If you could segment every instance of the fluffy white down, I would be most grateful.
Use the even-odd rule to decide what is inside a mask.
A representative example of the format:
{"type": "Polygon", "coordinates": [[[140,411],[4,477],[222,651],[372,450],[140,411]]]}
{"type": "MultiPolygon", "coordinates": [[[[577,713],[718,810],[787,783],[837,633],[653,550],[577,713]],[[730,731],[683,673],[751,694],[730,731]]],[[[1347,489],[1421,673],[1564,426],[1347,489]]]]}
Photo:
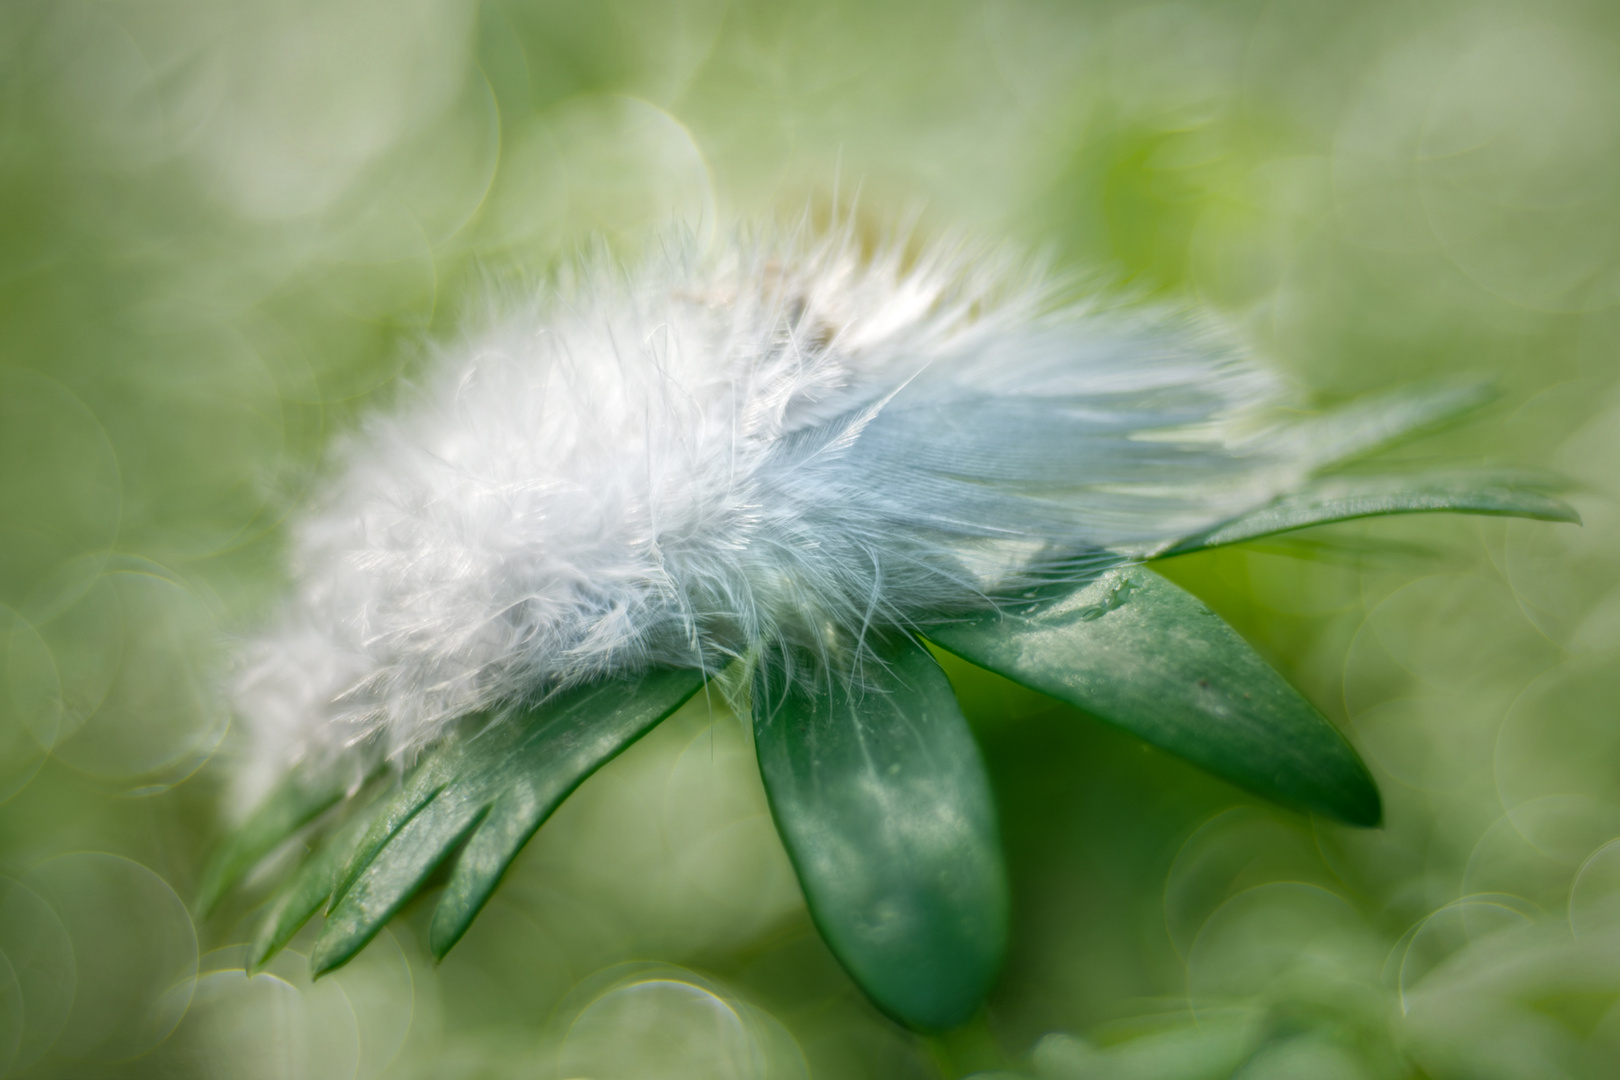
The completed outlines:
{"type": "Polygon", "coordinates": [[[406,759],[460,716],[529,699],[559,686],[654,662],[718,667],[755,647],[858,639],[873,625],[921,625],[983,607],[1026,575],[1152,550],[1268,501],[1307,471],[1287,430],[1265,422],[1277,399],[1276,383],[1211,330],[1180,314],[1064,303],[1031,267],[1009,256],[949,243],[909,252],[900,241],[866,252],[850,231],[738,238],[708,246],[672,237],[632,269],[601,256],[584,260],[538,294],[512,298],[461,341],[440,349],[415,396],[338,447],[334,479],[294,529],[293,595],[271,629],[248,645],[233,694],[260,776],[339,757],[406,759]]]}

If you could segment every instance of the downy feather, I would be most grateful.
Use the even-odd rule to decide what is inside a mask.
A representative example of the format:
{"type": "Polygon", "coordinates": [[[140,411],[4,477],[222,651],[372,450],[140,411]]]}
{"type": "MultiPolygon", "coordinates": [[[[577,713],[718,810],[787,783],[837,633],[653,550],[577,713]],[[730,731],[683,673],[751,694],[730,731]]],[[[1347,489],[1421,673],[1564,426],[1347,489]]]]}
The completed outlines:
{"type": "Polygon", "coordinates": [[[314,507],[293,526],[293,595],[270,629],[250,643],[233,688],[259,787],[290,765],[408,759],[459,717],[518,704],[574,683],[655,663],[719,668],[737,655],[827,654],[880,627],[917,626],[983,609],[1031,578],[1149,554],[1297,487],[1313,465],[1296,426],[1275,422],[1281,386],[1216,326],[1181,311],[1071,300],[1026,260],[949,241],[911,251],[902,237],[865,252],[850,229],[738,235],[711,245],[671,236],[632,268],[601,253],[578,260],[545,289],[508,297],[457,342],[440,346],[415,393],[336,448],[334,473],[314,507]]]}

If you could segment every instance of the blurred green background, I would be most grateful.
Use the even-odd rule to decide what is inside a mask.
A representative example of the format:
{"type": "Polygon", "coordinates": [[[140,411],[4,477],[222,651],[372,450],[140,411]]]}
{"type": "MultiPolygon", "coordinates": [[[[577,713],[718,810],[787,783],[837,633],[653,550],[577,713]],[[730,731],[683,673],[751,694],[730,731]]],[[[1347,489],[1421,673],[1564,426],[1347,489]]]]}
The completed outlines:
{"type": "Polygon", "coordinates": [[[1620,1077],[1620,214],[1620,8],[1586,2],[830,3],[472,0],[9,0],[0,7],[0,904],[0,1075],[29,1077],[542,1078],[1118,1078],[1122,1080],[1620,1077]],[[264,885],[202,925],[187,914],[201,862],[220,837],[232,731],[216,686],[224,661],[285,585],[283,523],[317,474],[324,447],[420,366],[425,342],[451,334],[490,268],[541,267],[594,232],[626,245],[674,219],[714,229],[824,201],[836,187],[880,219],[921,207],[925,230],[948,225],[1016,242],[1140,294],[1209,304],[1316,402],[1455,371],[1496,375],[1505,395],[1479,419],[1401,451],[1406,460],[1551,467],[1572,478],[1585,527],[1438,516],[1337,526],[1163,565],[1242,631],[1354,739],[1384,787],[1387,826],[1359,833],[1264,806],[1079,714],[955,663],[950,668],[992,767],[1015,885],[1013,954],[982,1019],[940,1040],[908,1035],[866,1006],[814,935],[766,812],[745,731],[734,718],[691,706],[588,783],[541,833],[459,949],[434,967],[418,902],[351,966],[313,986],[295,953],[249,982],[240,950],[264,885]]]}

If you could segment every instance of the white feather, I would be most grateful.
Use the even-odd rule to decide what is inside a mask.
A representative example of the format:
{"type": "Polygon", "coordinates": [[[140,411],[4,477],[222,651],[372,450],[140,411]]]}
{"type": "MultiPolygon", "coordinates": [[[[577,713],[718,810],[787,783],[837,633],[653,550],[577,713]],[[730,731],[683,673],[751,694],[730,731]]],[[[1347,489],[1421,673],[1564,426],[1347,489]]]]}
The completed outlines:
{"type": "Polygon", "coordinates": [[[1210,327],[1182,314],[1060,303],[1056,289],[1016,258],[942,243],[909,257],[898,240],[867,255],[848,229],[829,236],[740,237],[707,249],[678,237],[630,270],[601,255],[584,260],[543,293],[505,303],[460,343],[440,350],[418,395],[338,447],[336,477],[294,532],[294,593],[275,627],[250,645],[233,695],[262,774],[343,755],[405,759],[464,715],[522,701],[572,683],[657,662],[717,668],[758,645],[810,644],[884,625],[917,625],[983,608],[1030,576],[1105,558],[1138,557],[1265,502],[1304,479],[1296,442],[1265,419],[1278,400],[1277,383],[1210,327]]]}

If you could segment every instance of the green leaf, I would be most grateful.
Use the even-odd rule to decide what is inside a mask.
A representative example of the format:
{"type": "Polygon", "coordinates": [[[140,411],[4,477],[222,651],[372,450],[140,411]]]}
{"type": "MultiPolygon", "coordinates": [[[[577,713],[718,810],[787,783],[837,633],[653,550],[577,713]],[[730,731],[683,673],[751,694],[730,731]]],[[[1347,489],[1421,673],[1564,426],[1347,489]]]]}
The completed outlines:
{"type": "Polygon", "coordinates": [[[1318,482],[1306,490],[1279,498],[1267,506],[1175,544],[1159,557],[1207,549],[1316,525],[1374,516],[1423,512],[1453,512],[1520,517],[1559,522],[1580,523],[1579,514],[1564,501],[1548,493],[1546,482],[1531,478],[1475,475],[1447,476],[1335,478],[1318,482]]]}
{"type": "Polygon", "coordinates": [[[441,959],[462,935],[493,892],[509,865],[545,820],[585,778],[691,698],[704,684],[704,673],[691,669],[660,669],[634,680],[607,682],[588,686],[550,703],[523,731],[505,758],[493,762],[483,781],[486,789],[499,792],[487,816],[463,851],[434,915],[430,933],[430,948],[441,959]]]}
{"type": "Polygon", "coordinates": [[[336,773],[310,777],[296,773],[287,777],[216,853],[203,873],[196,906],[198,918],[206,918],[229,889],[251,868],[300,829],[339,801],[346,788],[336,773]]]}
{"type": "Polygon", "coordinates": [[[371,818],[361,813],[338,827],[306,860],[272,900],[249,948],[247,968],[250,974],[263,968],[292,938],[314,913],[328,901],[339,882],[344,866],[369,827],[371,818]]]}
{"type": "Polygon", "coordinates": [[[1382,816],[1378,790],[1363,763],[1336,728],[1254,652],[1246,642],[1197,599],[1142,566],[1115,567],[1059,600],[1037,599],[1022,609],[931,629],[928,636],[941,647],[991,671],[1069,703],[1264,797],[1356,825],[1375,826],[1382,816]]]}
{"type": "Polygon", "coordinates": [[[902,1022],[921,1029],[941,1030],[964,1022],[980,1005],[1002,960],[1007,932],[1008,895],[992,797],[980,755],[945,675],[925,648],[907,636],[880,641],[851,686],[842,679],[789,674],[784,665],[762,666],[754,682],[755,745],[773,816],[798,874],[812,917],[833,952],[856,982],[880,1008],[902,1022]]]}
{"type": "Polygon", "coordinates": [[[693,669],[657,669],[635,678],[608,680],[562,694],[523,714],[450,739],[416,771],[371,821],[336,877],[326,921],[310,958],[317,976],[350,960],[413,895],[463,841],[468,841],[434,919],[431,941],[441,957],[463,934],[521,848],[562,800],[594,771],[688,700],[706,681],[703,672],[693,669]]]}
{"type": "MultiPolygon", "coordinates": [[[[379,810],[369,817],[366,830],[350,852],[340,871],[330,899],[330,907],[341,901],[369,865],[407,823],[455,779],[469,770],[464,739],[452,737],[420,761],[406,777],[399,790],[382,802],[379,810]]],[[[494,740],[500,734],[498,726],[495,735],[488,736],[494,740]]]]}
{"type": "Polygon", "coordinates": [[[373,861],[368,864],[332,908],[311,952],[312,974],[317,977],[348,962],[414,894],[479,821],[488,807],[464,793],[437,796],[408,819],[373,861]]]}
{"type": "Polygon", "coordinates": [[[1477,409],[1496,397],[1496,390],[1489,379],[1463,378],[1404,387],[1384,393],[1369,395],[1302,423],[1294,430],[1298,442],[1295,458],[1312,471],[1346,462],[1432,430],[1477,409]]]}

